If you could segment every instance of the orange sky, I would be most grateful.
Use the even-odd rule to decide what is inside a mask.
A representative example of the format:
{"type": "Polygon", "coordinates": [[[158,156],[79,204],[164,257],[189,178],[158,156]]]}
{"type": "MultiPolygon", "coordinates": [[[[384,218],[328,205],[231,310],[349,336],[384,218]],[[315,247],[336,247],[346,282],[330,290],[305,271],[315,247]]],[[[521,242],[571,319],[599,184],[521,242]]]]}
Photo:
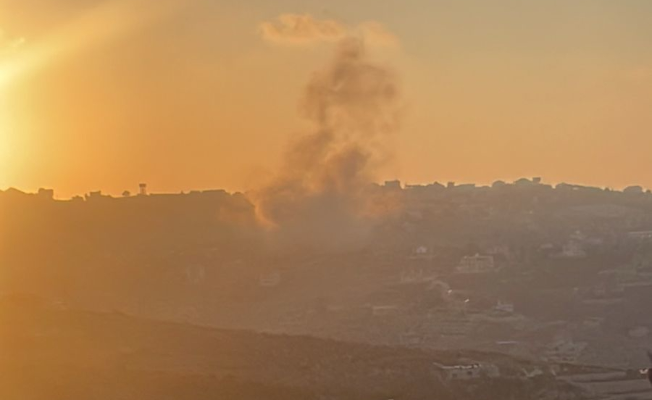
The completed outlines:
{"type": "Polygon", "coordinates": [[[377,59],[390,65],[401,76],[405,106],[401,131],[388,144],[396,150],[392,162],[384,167],[379,178],[398,178],[409,183],[453,180],[484,183],[527,176],[543,176],[547,182],[564,181],[614,187],[636,184],[652,187],[652,47],[652,2],[641,0],[550,0],[537,2],[469,0],[344,1],[186,0],[0,0],[0,169],[0,188],[13,186],[26,190],[52,186],[61,198],[98,189],[117,194],[144,181],[156,192],[211,188],[243,190],[256,186],[278,165],[289,137],[310,128],[296,113],[304,82],[328,59],[333,43],[325,42],[284,47],[261,39],[257,26],[284,13],[311,14],[316,20],[333,20],[351,28],[369,20],[381,23],[400,40],[400,47],[371,49],[377,59]]]}

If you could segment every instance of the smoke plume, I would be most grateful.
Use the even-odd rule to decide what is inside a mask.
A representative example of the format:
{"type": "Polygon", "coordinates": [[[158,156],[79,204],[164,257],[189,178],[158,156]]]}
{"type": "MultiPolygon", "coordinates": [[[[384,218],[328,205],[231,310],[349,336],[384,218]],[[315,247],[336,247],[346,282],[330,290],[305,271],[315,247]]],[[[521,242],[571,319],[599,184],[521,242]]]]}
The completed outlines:
{"type": "Polygon", "coordinates": [[[312,42],[325,41],[337,41],[343,39],[347,32],[347,28],[335,20],[318,20],[310,15],[288,14],[283,14],[277,18],[277,21],[268,21],[260,24],[260,31],[263,39],[276,44],[307,44],[312,42]]]}
{"type": "Polygon", "coordinates": [[[353,27],[349,27],[335,20],[319,20],[308,14],[282,14],[274,21],[267,21],[260,24],[259,29],[263,39],[277,45],[307,45],[320,42],[338,42],[348,37],[354,36],[364,41],[367,46],[388,47],[396,47],[399,43],[397,37],[386,29],[383,25],[375,21],[369,21],[361,23],[353,27]]]}
{"type": "Polygon", "coordinates": [[[345,248],[363,244],[378,218],[378,205],[384,206],[379,190],[372,185],[378,168],[387,158],[388,150],[385,145],[389,135],[398,130],[399,90],[396,75],[390,70],[369,60],[365,39],[348,33],[337,43],[333,59],[325,69],[314,73],[307,85],[300,106],[301,113],[314,124],[314,131],[292,141],[287,150],[283,165],[276,178],[266,186],[256,191],[253,196],[259,218],[267,224],[281,245],[302,247],[345,248]]]}

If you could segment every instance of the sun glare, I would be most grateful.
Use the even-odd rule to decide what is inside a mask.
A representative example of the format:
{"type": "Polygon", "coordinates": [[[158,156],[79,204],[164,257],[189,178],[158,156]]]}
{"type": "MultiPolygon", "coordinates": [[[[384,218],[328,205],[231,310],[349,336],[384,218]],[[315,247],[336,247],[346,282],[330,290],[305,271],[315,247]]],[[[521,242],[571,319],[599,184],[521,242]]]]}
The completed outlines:
{"type": "Polygon", "coordinates": [[[26,84],[24,78],[55,63],[74,57],[88,49],[127,35],[137,30],[161,20],[178,10],[185,3],[179,0],[165,0],[155,9],[151,9],[151,3],[143,0],[108,0],[84,12],[79,16],[39,39],[20,39],[13,43],[10,50],[0,54],[0,187],[5,187],[8,181],[12,154],[17,149],[12,149],[12,143],[15,138],[13,129],[18,122],[11,107],[9,86],[19,87],[26,84]]]}
{"type": "Polygon", "coordinates": [[[51,63],[73,56],[87,48],[93,47],[128,34],[133,31],[155,22],[171,14],[182,5],[181,1],[174,0],[166,1],[154,10],[143,0],[112,0],[95,7],[51,33],[45,36],[42,40],[32,43],[28,39],[25,45],[0,62],[0,89],[22,76],[46,67],[51,63]]]}
{"type": "Polygon", "coordinates": [[[10,124],[6,122],[1,113],[0,114],[0,118],[2,118],[0,121],[0,188],[4,188],[6,185],[9,178],[10,168],[9,161],[10,147],[9,138],[10,124]]]}

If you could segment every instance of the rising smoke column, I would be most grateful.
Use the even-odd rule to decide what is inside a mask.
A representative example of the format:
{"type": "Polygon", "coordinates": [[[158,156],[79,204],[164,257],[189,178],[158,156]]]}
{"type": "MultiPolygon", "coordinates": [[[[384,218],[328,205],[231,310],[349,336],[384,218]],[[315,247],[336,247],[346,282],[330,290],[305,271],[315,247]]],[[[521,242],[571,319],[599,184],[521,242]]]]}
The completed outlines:
{"type": "MultiPolygon", "coordinates": [[[[258,216],[270,227],[278,244],[286,246],[333,248],[348,248],[363,244],[377,217],[373,203],[383,202],[372,189],[376,170],[387,158],[388,150],[385,145],[389,135],[398,130],[399,92],[396,75],[390,70],[369,60],[364,35],[349,33],[338,41],[332,61],[326,68],[315,73],[307,84],[300,106],[301,113],[315,125],[314,131],[292,141],[286,152],[284,163],[276,178],[266,186],[256,191],[253,196],[258,216]]],[[[302,26],[300,31],[304,40],[307,27],[302,26]]]]}

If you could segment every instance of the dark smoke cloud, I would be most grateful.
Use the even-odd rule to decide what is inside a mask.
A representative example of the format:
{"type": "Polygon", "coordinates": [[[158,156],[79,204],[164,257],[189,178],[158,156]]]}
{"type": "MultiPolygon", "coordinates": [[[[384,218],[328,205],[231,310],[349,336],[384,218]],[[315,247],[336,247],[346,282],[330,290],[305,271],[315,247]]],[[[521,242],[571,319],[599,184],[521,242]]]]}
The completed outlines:
{"type": "Polygon", "coordinates": [[[333,60],[327,68],[314,74],[306,87],[300,106],[301,113],[316,125],[314,131],[293,141],[287,151],[284,164],[277,177],[268,185],[255,192],[254,199],[260,219],[268,225],[277,244],[285,246],[332,248],[347,248],[363,245],[379,216],[377,204],[384,202],[372,185],[378,168],[387,158],[388,151],[385,145],[389,135],[398,129],[399,91],[396,75],[390,70],[370,61],[362,37],[348,36],[338,42],[333,60]]]}

